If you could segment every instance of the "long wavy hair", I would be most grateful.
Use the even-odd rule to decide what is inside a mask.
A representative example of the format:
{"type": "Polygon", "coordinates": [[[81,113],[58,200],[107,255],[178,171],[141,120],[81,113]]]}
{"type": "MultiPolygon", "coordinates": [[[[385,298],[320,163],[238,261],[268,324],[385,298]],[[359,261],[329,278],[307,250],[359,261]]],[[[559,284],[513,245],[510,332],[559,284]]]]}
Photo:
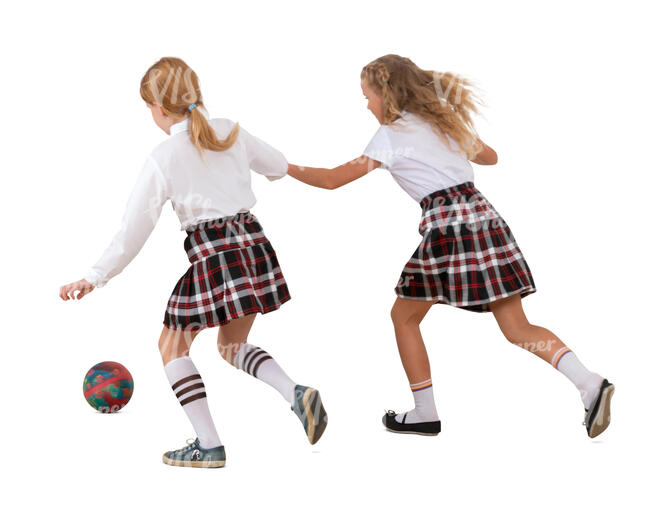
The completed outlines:
{"type": "MultiPolygon", "coordinates": [[[[455,140],[461,150],[472,160],[481,149],[482,145],[474,127],[471,114],[479,114],[478,105],[483,105],[482,99],[471,89],[478,89],[474,83],[456,74],[422,69],[409,59],[395,54],[388,54],[374,60],[362,68],[361,77],[373,91],[380,95],[383,101],[383,123],[389,125],[400,119],[402,110],[416,114],[429,123],[439,135],[444,134],[455,140]]],[[[447,137],[441,137],[451,151],[452,149],[447,137]]]]}
{"type": "Polygon", "coordinates": [[[202,153],[205,149],[216,151],[224,151],[231,147],[235,142],[239,132],[239,126],[237,122],[227,137],[223,140],[218,139],[212,127],[198,108],[193,108],[189,113],[187,108],[193,104],[200,106],[204,105],[197,75],[182,59],[173,57],[163,57],[152,65],[145,73],[141,80],[140,87],[140,94],[143,100],[149,105],[156,103],[160,105],[165,114],[183,118],[188,112],[190,119],[189,130],[191,139],[202,153]]]}

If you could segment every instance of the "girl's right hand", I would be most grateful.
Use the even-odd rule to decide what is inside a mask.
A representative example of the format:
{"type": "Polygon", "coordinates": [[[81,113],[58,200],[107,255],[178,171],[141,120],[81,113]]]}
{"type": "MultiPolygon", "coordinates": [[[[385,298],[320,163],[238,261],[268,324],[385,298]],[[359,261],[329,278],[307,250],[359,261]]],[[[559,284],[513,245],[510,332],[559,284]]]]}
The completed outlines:
{"type": "Polygon", "coordinates": [[[381,162],[368,158],[370,157],[362,156],[332,169],[306,167],[289,164],[288,170],[288,174],[300,181],[316,187],[328,189],[334,189],[353,181],[363,176],[372,170],[380,166],[381,162]]]}
{"type": "Polygon", "coordinates": [[[80,299],[84,296],[91,292],[95,287],[95,286],[84,279],[65,285],[61,286],[59,296],[64,300],[75,299],[80,299]],[[74,292],[79,290],[79,294],[75,297],[74,292]]]}

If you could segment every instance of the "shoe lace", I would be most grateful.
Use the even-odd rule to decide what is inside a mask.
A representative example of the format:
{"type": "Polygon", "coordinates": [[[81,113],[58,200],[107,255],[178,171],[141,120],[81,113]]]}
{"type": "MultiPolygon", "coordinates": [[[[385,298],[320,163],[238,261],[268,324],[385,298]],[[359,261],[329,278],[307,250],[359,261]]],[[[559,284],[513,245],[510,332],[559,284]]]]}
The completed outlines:
{"type": "Polygon", "coordinates": [[[196,447],[196,439],[195,439],[190,438],[186,439],[186,446],[181,449],[181,452],[184,453],[196,447]]]}

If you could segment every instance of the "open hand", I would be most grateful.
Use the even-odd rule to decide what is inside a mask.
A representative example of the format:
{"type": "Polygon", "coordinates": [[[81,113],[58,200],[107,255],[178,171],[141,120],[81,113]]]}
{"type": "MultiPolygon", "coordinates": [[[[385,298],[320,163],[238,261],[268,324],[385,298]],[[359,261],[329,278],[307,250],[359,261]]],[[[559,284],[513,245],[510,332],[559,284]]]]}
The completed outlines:
{"type": "Polygon", "coordinates": [[[65,285],[61,287],[59,295],[63,300],[75,299],[80,299],[84,296],[92,291],[96,287],[84,279],[81,280],[65,285]],[[75,297],[74,291],[79,291],[78,295],[75,297]]]}

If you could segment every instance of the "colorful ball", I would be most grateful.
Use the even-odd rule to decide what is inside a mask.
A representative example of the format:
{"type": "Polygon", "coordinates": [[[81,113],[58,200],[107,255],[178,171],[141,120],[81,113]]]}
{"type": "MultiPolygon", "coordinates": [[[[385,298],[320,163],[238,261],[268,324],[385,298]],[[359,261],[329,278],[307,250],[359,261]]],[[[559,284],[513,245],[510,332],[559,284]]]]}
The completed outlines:
{"type": "Polygon", "coordinates": [[[87,373],[84,379],[83,388],[84,396],[89,404],[97,410],[103,413],[113,413],[118,411],[124,407],[129,401],[132,395],[134,386],[133,379],[130,373],[124,366],[119,363],[111,361],[104,361],[93,366],[87,373]]]}

